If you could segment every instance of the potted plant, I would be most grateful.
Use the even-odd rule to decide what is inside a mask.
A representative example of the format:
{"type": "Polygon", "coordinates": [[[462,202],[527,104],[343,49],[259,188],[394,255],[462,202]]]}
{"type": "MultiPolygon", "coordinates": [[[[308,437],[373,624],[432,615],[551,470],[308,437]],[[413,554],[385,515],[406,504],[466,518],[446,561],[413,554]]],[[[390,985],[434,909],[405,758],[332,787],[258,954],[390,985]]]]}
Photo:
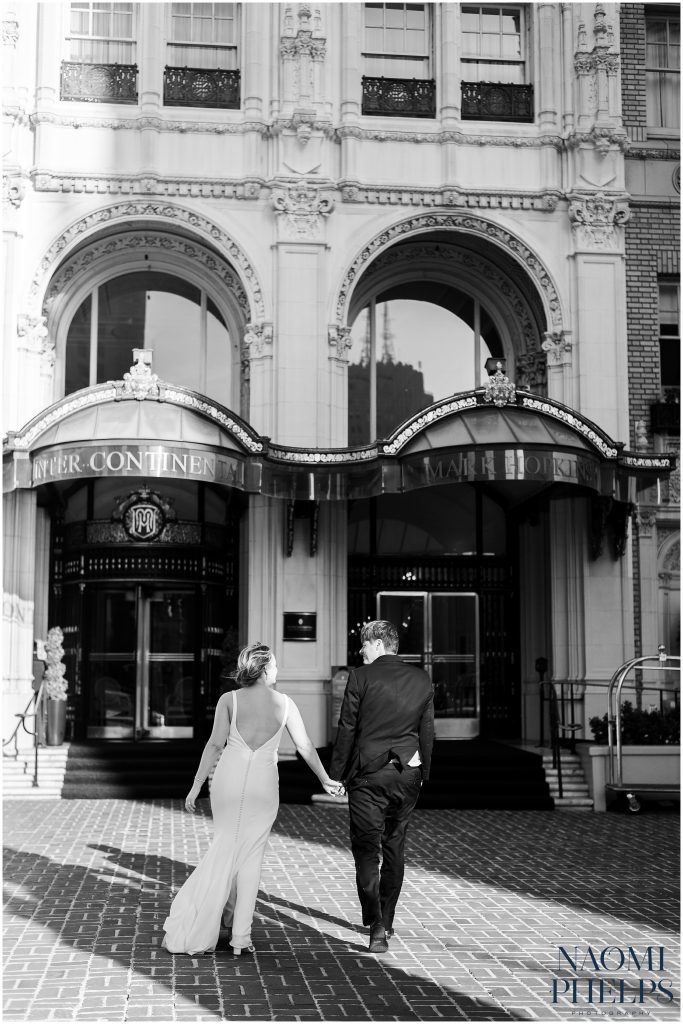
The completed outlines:
{"type": "Polygon", "coordinates": [[[64,741],[66,722],[67,681],[63,677],[66,670],[62,660],[64,655],[63,640],[63,631],[58,627],[54,627],[49,630],[45,646],[47,665],[44,677],[46,705],[46,744],[60,746],[64,741]]]}

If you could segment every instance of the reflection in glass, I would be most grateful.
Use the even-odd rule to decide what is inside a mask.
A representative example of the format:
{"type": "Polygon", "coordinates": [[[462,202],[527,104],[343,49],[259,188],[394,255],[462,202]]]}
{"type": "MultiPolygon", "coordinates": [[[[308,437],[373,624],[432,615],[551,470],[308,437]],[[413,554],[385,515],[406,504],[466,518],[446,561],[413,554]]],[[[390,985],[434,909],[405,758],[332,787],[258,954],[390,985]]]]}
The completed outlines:
{"type": "Polygon", "coordinates": [[[95,727],[113,727],[132,731],[134,725],[136,682],[136,664],[134,658],[127,660],[93,660],[90,664],[90,677],[93,681],[91,687],[89,703],[89,725],[95,727]]]}
{"type": "Polygon", "coordinates": [[[150,600],[150,632],[149,649],[151,654],[165,654],[176,653],[191,654],[195,647],[195,615],[193,595],[185,592],[167,592],[150,600]]]}
{"type": "Polygon", "coordinates": [[[502,355],[502,345],[492,320],[477,301],[451,288],[443,304],[410,299],[393,299],[377,304],[373,301],[357,317],[352,327],[348,383],[348,442],[350,446],[360,446],[388,436],[403,422],[421,410],[451,394],[481,386],[485,361],[493,354],[502,355]]]}
{"type": "Polygon", "coordinates": [[[136,631],[136,598],[134,589],[127,591],[95,591],[92,600],[92,617],[91,652],[102,654],[111,655],[125,652],[133,656],[137,646],[136,631]]]}
{"type": "Polygon", "coordinates": [[[192,666],[184,662],[165,662],[151,662],[149,666],[149,702],[147,712],[147,725],[152,728],[165,727],[193,726],[193,678],[191,674],[192,666]]]}
{"type": "Polygon", "coordinates": [[[398,595],[382,594],[380,600],[379,618],[390,621],[396,626],[399,636],[399,651],[402,657],[418,656],[421,664],[424,654],[425,597],[421,595],[405,594],[398,595]]]}
{"type": "Polygon", "coordinates": [[[71,323],[67,338],[65,373],[65,394],[108,380],[120,380],[131,367],[133,347],[154,351],[153,370],[162,379],[200,391],[227,406],[231,405],[230,383],[232,355],[229,332],[221,313],[205,292],[173,275],[150,271],[116,276],[97,288],[82,302],[71,323]]]}

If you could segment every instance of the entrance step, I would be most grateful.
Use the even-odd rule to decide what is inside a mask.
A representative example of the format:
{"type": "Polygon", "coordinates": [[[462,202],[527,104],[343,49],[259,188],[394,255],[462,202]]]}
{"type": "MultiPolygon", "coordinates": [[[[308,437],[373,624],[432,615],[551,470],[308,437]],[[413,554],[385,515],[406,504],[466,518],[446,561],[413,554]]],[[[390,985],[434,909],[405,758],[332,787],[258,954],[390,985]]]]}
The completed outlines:
{"type": "Polygon", "coordinates": [[[3,779],[3,799],[49,799],[60,798],[64,781],[69,743],[60,746],[38,747],[38,785],[33,787],[34,767],[34,749],[20,751],[17,758],[3,757],[2,769],[3,779]]]}
{"type": "Polygon", "coordinates": [[[542,758],[542,762],[545,775],[555,807],[559,809],[584,810],[592,810],[593,805],[580,756],[563,750],[560,754],[560,759],[562,786],[562,796],[560,796],[559,783],[560,772],[557,767],[553,767],[553,758],[551,753],[545,753],[542,758]]]}

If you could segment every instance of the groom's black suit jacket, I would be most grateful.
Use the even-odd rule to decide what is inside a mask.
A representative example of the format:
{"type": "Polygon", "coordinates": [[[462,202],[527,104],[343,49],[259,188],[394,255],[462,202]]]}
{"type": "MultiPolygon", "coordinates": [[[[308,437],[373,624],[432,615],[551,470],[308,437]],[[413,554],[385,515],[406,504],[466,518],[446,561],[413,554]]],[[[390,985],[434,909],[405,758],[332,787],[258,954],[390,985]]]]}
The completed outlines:
{"type": "Polygon", "coordinates": [[[350,673],[343,700],[329,771],[330,777],[347,782],[356,776],[378,770],[395,756],[404,768],[417,750],[420,754],[422,778],[428,779],[434,736],[433,688],[429,675],[419,667],[405,663],[397,655],[387,654],[377,658],[373,663],[354,669],[350,673]]]}

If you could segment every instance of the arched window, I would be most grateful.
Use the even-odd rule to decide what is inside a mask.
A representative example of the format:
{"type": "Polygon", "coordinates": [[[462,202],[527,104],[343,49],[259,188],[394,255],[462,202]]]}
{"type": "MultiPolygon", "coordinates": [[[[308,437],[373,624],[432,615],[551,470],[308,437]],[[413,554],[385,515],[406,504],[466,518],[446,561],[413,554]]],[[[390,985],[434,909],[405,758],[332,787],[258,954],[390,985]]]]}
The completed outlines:
{"type": "MultiPolygon", "coordinates": [[[[441,288],[438,302],[394,298],[386,294],[372,300],[361,310],[352,327],[348,383],[348,445],[359,446],[389,435],[406,419],[435,402],[455,393],[479,387],[488,378],[484,368],[488,358],[503,358],[503,345],[493,321],[477,299],[451,288],[441,288]]],[[[430,286],[422,285],[422,293],[430,286]]]]}
{"type": "Polygon", "coordinates": [[[66,345],[65,378],[65,394],[99,383],[122,378],[131,366],[133,348],[153,350],[153,370],[161,379],[196,390],[227,406],[231,406],[231,340],[224,318],[206,291],[173,275],[149,270],[115,277],[93,288],[78,308],[69,327],[66,345]]]}

